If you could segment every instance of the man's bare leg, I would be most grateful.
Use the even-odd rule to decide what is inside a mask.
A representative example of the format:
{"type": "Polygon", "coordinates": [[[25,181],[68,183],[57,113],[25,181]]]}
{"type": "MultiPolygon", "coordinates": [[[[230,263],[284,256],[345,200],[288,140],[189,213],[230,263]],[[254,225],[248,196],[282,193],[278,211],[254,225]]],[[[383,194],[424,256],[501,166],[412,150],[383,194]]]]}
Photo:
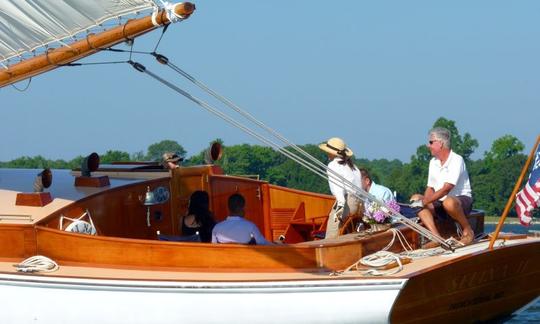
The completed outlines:
{"type": "Polygon", "coordinates": [[[418,214],[423,224],[434,234],[438,236],[440,236],[440,234],[435,224],[434,218],[433,214],[429,208],[423,208],[418,214]]]}
{"type": "MultiPolygon", "coordinates": [[[[440,237],[440,233],[439,233],[435,224],[434,217],[434,208],[432,204],[428,204],[430,205],[427,205],[421,210],[417,213],[418,217],[420,218],[422,222],[430,231],[440,237]]],[[[421,200],[425,197],[424,196],[420,194],[415,194],[410,197],[411,201],[414,200],[421,200]]]]}
{"type": "Polygon", "coordinates": [[[471,243],[474,239],[474,232],[464,214],[463,209],[459,200],[455,197],[448,196],[443,202],[443,207],[447,213],[449,215],[456,221],[460,224],[463,230],[463,234],[460,242],[466,245],[471,243]]]}
{"type": "MultiPolygon", "coordinates": [[[[434,217],[435,212],[434,209],[433,204],[429,204],[417,213],[418,216],[421,220],[424,226],[435,235],[440,236],[440,234],[435,224],[434,217]]],[[[436,241],[431,241],[424,245],[423,248],[433,248],[439,245],[436,241]]],[[[411,200],[422,200],[424,195],[418,194],[414,194],[416,195],[411,196],[411,200]]]]}

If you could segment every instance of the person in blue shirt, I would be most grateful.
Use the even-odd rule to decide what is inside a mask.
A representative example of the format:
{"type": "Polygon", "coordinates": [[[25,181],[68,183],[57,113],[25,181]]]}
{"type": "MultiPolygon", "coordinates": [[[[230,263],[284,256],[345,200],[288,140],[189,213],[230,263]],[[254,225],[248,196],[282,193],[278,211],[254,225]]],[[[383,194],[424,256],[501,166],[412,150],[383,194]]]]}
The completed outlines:
{"type": "Polygon", "coordinates": [[[245,200],[243,196],[239,194],[232,194],[228,200],[228,207],[230,215],[223,221],[214,226],[212,233],[212,243],[233,243],[246,244],[269,245],[273,243],[267,241],[261,233],[256,225],[250,221],[244,219],[244,214],[245,200]]]}
{"type": "Polygon", "coordinates": [[[368,171],[364,168],[360,168],[361,178],[362,189],[374,196],[380,200],[385,204],[392,200],[395,200],[395,197],[390,189],[384,186],[375,183],[372,179],[368,171]]]}

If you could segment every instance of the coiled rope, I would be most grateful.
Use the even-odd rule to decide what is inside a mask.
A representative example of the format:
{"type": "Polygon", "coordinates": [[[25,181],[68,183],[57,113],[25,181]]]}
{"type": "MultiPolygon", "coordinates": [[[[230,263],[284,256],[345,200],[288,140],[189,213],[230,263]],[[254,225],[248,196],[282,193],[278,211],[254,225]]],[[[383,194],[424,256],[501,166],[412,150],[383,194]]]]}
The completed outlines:
{"type": "MultiPolygon", "coordinates": [[[[448,252],[444,249],[439,247],[430,249],[424,249],[414,250],[411,246],[402,232],[393,228],[391,230],[393,235],[389,243],[379,251],[361,258],[342,271],[335,272],[330,275],[342,275],[355,274],[359,273],[364,276],[388,276],[400,272],[403,268],[403,258],[418,259],[439,255],[448,252]],[[395,253],[387,251],[393,246],[397,239],[404,251],[400,253],[395,253]],[[390,269],[383,269],[395,263],[397,266],[390,269]],[[365,269],[366,266],[371,268],[365,269]]],[[[451,238],[446,240],[447,244],[454,245],[460,242],[451,238]]]]}
{"type": "Polygon", "coordinates": [[[37,256],[30,257],[24,260],[20,263],[15,266],[16,270],[20,272],[26,272],[30,273],[35,272],[53,272],[59,269],[59,267],[57,263],[51,259],[47,257],[40,255],[35,255],[37,256]]]}
{"type": "MultiPolygon", "coordinates": [[[[358,269],[358,263],[372,268],[365,270],[360,271],[361,274],[365,276],[378,276],[391,275],[401,271],[403,268],[403,264],[400,255],[387,251],[379,251],[375,253],[364,257],[359,260],[355,265],[358,269]],[[388,270],[381,270],[377,269],[394,263],[395,261],[398,266],[388,270]]],[[[346,271],[350,271],[349,267],[346,271]]]]}

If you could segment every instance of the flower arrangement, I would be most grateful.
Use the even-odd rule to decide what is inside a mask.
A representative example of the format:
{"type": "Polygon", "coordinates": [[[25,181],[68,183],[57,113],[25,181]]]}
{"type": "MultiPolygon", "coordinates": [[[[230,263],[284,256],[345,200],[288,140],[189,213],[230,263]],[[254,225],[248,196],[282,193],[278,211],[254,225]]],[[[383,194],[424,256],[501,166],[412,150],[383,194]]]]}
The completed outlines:
{"type": "Polygon", "coordinates": [[[390,209],[396,212],[400,212],[400,206],[395,200],[391,200],[385,204],[387,206],[382,206],[375,202],[371,202],[366,205],[365,216],[363,219],[365,223],[371,224],[375,224],[390,223],[390,218],[388,215],[390,209]]]}

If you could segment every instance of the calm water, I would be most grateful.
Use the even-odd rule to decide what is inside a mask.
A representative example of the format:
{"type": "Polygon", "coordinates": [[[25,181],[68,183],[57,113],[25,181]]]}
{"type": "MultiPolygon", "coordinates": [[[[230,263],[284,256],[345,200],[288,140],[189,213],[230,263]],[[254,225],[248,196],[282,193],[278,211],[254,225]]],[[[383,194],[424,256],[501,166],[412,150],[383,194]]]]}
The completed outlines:
{"type": "MultiPolygon", "coordinates": [[[[526,309],[520,312],[512,314],[512,317],[501,322],[502,323],[512,324],[523,323],[540,323],[540,297],[531,305],[526,309]]],[[[536,231],[540,231],[540,223],[529,227],[525,227],[519,224],[507,224],[503,227],[502,231],[507,232],[522,233],[526,233],[530,230],[536,231]]],[[[495,230],[496,224],[485,224],[485,232],[489,233],[495,230]]]]}

